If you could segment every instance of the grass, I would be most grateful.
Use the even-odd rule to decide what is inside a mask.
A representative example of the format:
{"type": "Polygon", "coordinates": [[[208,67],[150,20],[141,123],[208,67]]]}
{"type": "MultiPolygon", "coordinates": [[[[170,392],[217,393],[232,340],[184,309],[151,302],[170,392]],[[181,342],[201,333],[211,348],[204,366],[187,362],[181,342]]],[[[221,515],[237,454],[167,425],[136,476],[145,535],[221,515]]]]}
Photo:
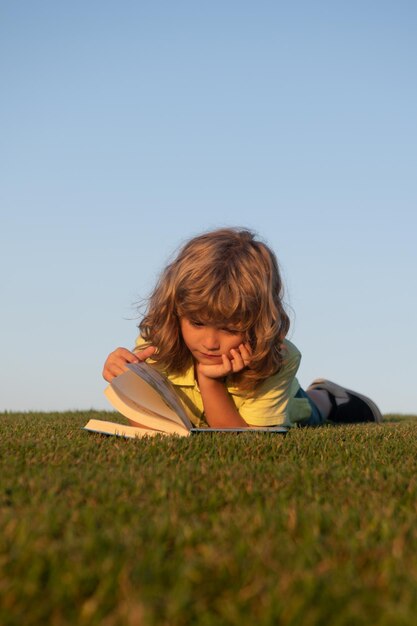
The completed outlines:
{"type": "Polygon", "coordinates": [[[356,425],[291,431],[286,437],[254,434],[125,440],[86,433],[79,428],[91,417],[109,418],[109,413],[0,414],[0,622],[2,626],[67,625],[133,626],[312,625],[356,626],[383,625],[414,626],[417,612],[417,418],[410,416],[387,416],[385,425],[356,425]]]}

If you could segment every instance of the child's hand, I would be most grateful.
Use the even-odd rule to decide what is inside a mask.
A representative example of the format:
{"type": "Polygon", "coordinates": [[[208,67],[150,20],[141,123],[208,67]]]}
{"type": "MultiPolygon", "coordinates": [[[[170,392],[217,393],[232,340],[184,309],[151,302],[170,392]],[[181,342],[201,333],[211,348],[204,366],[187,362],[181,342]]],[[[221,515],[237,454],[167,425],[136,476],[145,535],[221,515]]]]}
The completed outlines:
{"type": "Polygon", "coordinates": [[[105,380],[109,382],[114,378],[127,370],[127,363],[136,363],[144,361],[155,353],[156,347],[150,346],[140,351],[134,353],[124,348],[119,347],[108,356],[105,363],[102,374],[105,380]]]}
{"type": "Polygon", "coordinates": [[[222,364],[205,364],[197,363],[197,369],[198,373],[208,378],[224,378],[230,374],[239,372],[250,364],[252,353],[250,346],[248,343],[238,345],[238,349],[231,349],[230,356],[222,354],[222,364]]]}

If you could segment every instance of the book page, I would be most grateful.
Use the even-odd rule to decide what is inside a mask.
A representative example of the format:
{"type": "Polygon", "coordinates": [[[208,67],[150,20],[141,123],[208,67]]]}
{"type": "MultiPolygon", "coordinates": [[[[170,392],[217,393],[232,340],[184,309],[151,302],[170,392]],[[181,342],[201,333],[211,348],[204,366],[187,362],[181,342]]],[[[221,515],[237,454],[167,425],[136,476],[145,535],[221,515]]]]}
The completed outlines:
{"type": "MultiPolygon", "coordinates": [[[[122,437],[137,438],[137,437],[141,438],[147,436],[168,435],[168,433],[146,428],[135,427],[102,420],[91,419],[84,427],[85,430],[102,434],[114,435],[122,437]]],[[[180,436],[189,435],[188,431],[181,430],[180,436]]]]}
{"type": "Polygon", "coordinates": [[[146,364],[134,364],[135,368],[129,367],[128,371],[113,379],[105,391],[105,395],[116,409],[131,420],[140,422],[149,427],[171,432],[173,423],[183,429],[189,430],[192,426],[179,399],[167,380],[157,371],[155,377],[153,368],[146,364]],[[142,379],[144,371],[147,380],[142,379]],[[170,404],[165,401],[168,395],[170,404]],[[171,407],[174,404],[178,412],[171,407]],[[148,380],[153,382],[148,384],[148,380]]]}
{"type": "Polygon", "coordinates": [[[159,394],[170,409],[180,416],[183,421],[188,427],[192,426],[181,402],[173,386],[168,379],[155,368],[144,362],[140,363],[128,364],[128,368],[143,379],[147,383],[159,394]]]}
{"type": "Polygon", "coordinates": [[[189,430],[178,418],[176,422],[167,417],[143,408],[130,398],[126,396],[113,386],[109,385],[104,392],[107,398],[114,408],[127,418],[133,426],[141,427],[167,433],[188,434],[189,430]]]}

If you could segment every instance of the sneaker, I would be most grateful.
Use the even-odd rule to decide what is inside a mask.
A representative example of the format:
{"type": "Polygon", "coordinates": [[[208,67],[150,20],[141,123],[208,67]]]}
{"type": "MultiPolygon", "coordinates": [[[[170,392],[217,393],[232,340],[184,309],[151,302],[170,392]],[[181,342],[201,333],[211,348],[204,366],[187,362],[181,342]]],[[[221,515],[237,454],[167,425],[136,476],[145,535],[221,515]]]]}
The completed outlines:
{"type": "Polygon", "coordinates": [[[308,390],[325,390],[329,395],[330,400],[332,404],[332,409],[327,420],[337,423],[382,422],[382,415],[375,403],[367,397],[354,391],[345,388],[325,379],[316,379],[308,388],[308,390]]]}

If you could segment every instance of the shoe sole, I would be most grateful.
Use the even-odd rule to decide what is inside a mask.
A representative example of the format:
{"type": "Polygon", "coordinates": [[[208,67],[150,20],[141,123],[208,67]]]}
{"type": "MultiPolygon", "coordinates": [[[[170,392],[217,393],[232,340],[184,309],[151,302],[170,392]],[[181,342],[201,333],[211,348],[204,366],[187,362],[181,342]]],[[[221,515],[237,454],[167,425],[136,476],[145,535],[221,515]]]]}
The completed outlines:
{"type": "Polygon", "coordinates": [[[357,397],[366,403],[370,409],[374,417],[375,422],[382,423],[383,417],[380,411],[375,403],[368,397],[357,392],[341,386],[333,382],[326,379],[315,379],[308,388],[308,389],[312,390],[317,389],[323,389],[329,392],[333,395],[337,397],[341,394],[346,393],[357,397]]]}

